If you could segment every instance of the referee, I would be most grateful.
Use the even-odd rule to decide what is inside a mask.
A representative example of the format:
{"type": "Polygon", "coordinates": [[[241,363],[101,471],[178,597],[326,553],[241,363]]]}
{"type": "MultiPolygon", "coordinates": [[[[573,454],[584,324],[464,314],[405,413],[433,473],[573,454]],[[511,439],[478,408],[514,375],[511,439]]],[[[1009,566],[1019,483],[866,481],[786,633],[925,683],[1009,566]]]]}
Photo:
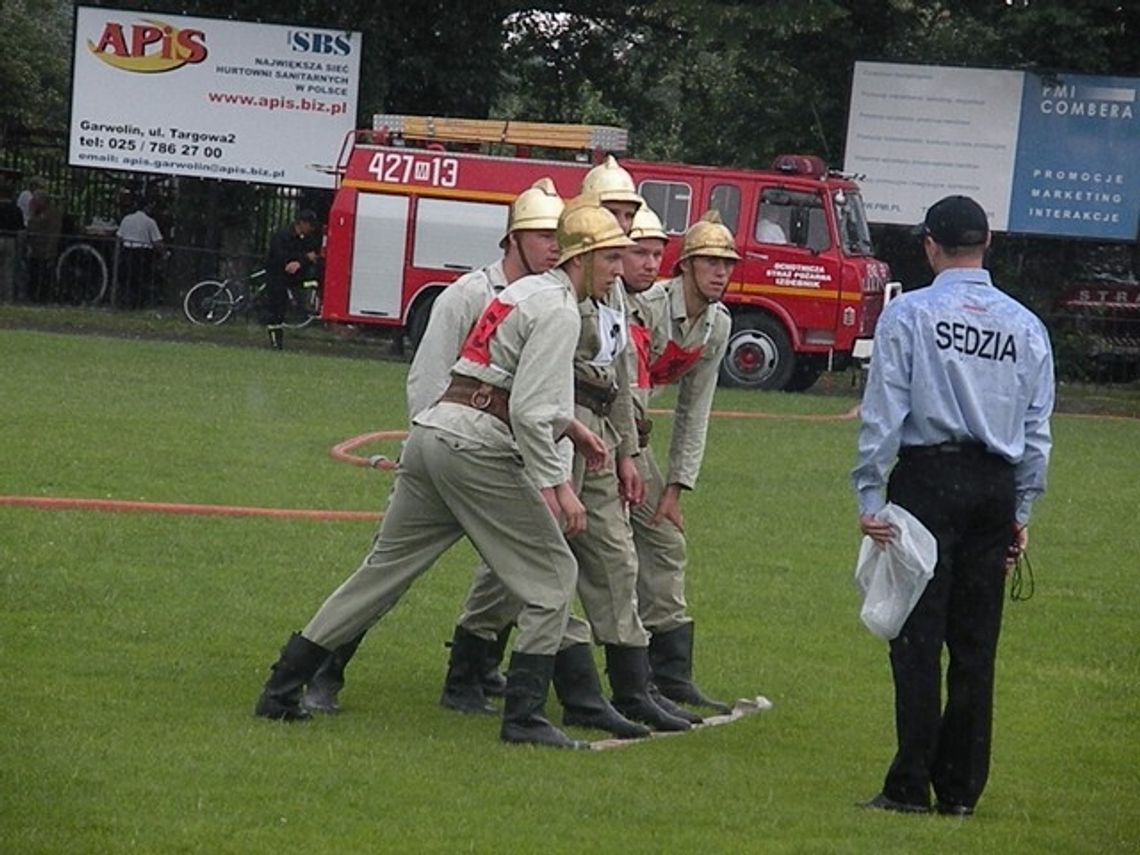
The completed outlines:
{"type": "Polygon", "coordinates": [[[1047,331],[1035,315],[994,286],[982,263],[991,238],[984,210],[968,196],[949,196],[930,208],[920,229],[926,256],[936,276],[929,287],[902,296],[884,309],[875,334],[875,348],[861,410],[857,463],[852,475],[858,495],[861,531],[883,545],[895,535],[876,515],[888,500],[912,512],[938,539],[938,559],[932,579],[889,651],[895,690],[897,751],[879,794],[861,806],[910,813],[930,812],[932,787],[939,814],[970,816],[987,781],[990,757],[994,665],[1002,611],[1006,566],[1025,549],[1031,505],[1043,492],[1051,441],[1049,421],[1054,401],[1053,359],[1047,331]],[[942,645],[949,650],[946,705],[941,705],[942,645]]]}

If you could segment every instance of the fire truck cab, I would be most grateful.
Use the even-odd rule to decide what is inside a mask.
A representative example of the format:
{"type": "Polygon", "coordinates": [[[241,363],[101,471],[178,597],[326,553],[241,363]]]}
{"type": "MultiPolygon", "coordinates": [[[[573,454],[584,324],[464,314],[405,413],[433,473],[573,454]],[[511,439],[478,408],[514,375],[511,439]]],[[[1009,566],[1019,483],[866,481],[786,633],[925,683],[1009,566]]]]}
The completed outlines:
{"type": "MultiPolygon", "coordinates": [[[[422,335],[436,295],[463,273],[495,261],[510,201],[540,177],[550,176],[564,199],[576,196],[593,153],[625,150],[625,132],[618,128],[377,115],[373,129],[350,133],[338,162],[338,186],[329,215],[322,317],[327,321],[403,328],[414,346],[422,335]],[[575,150],[577,161],[543,160],[528,157],[530,147],[575,150]],[[470,150],[491,142],[514,146],[515,156],[498,156],[470,150]]],[[[768,170],[743,170],[621,159],[646,201],[660,217],[670,237],[661,276],[671,276],[683,233],[707,210],[716,208],[736,237],[741,257],[723,301],[733,316],[732,334],[721,370],[722,383],[752,388],[797,390],[809,387],[824,369],[845,367],[853,357],[867,356],[889,273],[887,265],[874,258],[858,186],[852,179],[830,173],[817,157],[783,156],[768,170]]]]}

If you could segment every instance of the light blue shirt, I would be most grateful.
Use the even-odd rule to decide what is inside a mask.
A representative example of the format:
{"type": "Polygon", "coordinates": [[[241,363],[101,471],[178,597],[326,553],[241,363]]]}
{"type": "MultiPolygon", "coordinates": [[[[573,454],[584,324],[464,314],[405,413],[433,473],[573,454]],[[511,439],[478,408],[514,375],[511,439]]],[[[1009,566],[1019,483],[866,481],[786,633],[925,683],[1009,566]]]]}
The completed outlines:
{"type": "Polygon", "coordinates": [[[885,308],[876,327],[874,350],[862,405],[857,464],[852,473],[861,514],[875,514],[884,507],[887,475],[901,447],[977,441],[1015,465],[1018,523],[1027,524],[1033,501],[1044,492],[1051,439],[1049,420],[1054,404],[1053,352],[1044,325],[1033,313],[992,285],[988,271],[977,267],[943,270],[929,287],[900,296],[885,308]]]}

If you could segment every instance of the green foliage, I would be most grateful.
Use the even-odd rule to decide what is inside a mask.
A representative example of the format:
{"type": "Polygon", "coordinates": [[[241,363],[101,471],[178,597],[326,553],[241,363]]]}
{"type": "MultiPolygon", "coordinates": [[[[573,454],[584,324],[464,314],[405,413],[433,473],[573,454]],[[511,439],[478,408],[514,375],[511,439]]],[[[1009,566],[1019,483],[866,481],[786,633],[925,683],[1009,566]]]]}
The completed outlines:
{"type": "Polygon", "coordinates": [[[71,3],[64,0],[5,0],[0,5],[0,91],[4,92],[4,103],[0,108],[0,116],[7,116],[10,122],[34,128],[55,128],[65,126],[69,105],[72,30],[71,3]]]}
{"type": "MultiPolygon", "coordinates": [[[[5,714],[0,734],[0,816],[5,852],[543,852],[1006,853],[1135,851],[1140,726],[1135,715],[1140,668],[1135,652],[1140,582],[1127,561],[1140,552],[1137,529],[1120,523],[1140,502],[1134,470],[1120,464],[1140,439],[1140,421],[1059,417],[1049,494],[1036,510],[1031,546],[1038,587],[1033,601],[1008,605],[998,666],[994,765],[978,815],[970,821],[865,814],[851,803],[875,792],[892,751],[891,692],[885,652],[860,626],[850,577],[858,538],[849,482],[855,423],[716,418],[701,482],[684,500],[690,547],[689,599],[698,624],[697,676],[714,696],[767,694],[774,710],[728,727],[597,754],[535,750],[498,744],[495,719],[456,716],[436,705],[448,636],[475,557],[467,546],[454,549],[370,634],[350,670],[343,715],[292,727],[252,719],[251,706],[279,646],[359,560],[371,535],[371,524],[0,508],[0,645],[4,653],[5,714]]],[[[0,452],[5,493],[378,511],[390,484],[388,475],[332,461],[326,451],[342,438],[404,424],[402,365],[188,344],[2,330],[0,334],[5,440],[0,452]]],[[[718,392],[716,409],[839,415],[855,402],[850,393],[831,397],[718,392]]],[[[391,444],[363,450],[394,454],[391,444]]]]}

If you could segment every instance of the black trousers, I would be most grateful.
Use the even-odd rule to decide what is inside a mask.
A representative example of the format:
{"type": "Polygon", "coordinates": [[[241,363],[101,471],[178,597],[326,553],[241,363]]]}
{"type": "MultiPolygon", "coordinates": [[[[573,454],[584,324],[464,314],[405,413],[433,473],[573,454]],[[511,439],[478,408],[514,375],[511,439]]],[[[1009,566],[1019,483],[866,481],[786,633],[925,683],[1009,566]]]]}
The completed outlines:
{"type": "Polygon", "coordinates": [[[912,512],[934,535],[938,543],[938,560],[933,577],[889,651],[895,689],[897,749],[882,790],[890,798],[910,804],[929,805],[931,786],[939,802],[973,807],[980,796],[988,776],[991,744],[994,668],[1004,595],[1004,562],[1013,534],[1015,499],[1013,467],[1003,459],[980,450],[944,453],[904,449],[888,483],[888,499],[912,512]],[[948,649],[945,708],[941,701],[943,645],[948,649]]]}

